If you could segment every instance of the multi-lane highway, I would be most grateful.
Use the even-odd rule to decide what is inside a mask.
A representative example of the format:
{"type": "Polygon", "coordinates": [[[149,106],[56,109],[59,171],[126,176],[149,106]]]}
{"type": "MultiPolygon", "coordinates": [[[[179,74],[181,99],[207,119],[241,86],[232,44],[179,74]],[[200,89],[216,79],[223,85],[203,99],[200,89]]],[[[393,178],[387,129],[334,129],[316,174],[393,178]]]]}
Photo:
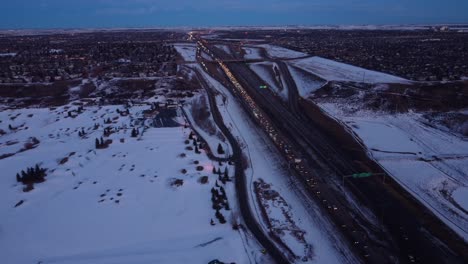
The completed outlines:
{"type": "Polygon", "coordinates": [[[289,91],[289,104],[285,105],[272,93],[267,89],[257,89],[265,83],[243,63],[232,62],[226,63],[233,57],[203,41],[198,44],[210,54],[227,76],[236,95],[242,100],[243,104],[260,126],[264,128],[278,148],[284,153],[289,162],[299,157],[303,160],[295,166],[299,179],[308,186],[309,194],[321,204],[324,212],[328,214],[349,245],[364,262],[373,263],[417,262],[422,263],[453,263],[462,262],[467,258],[466,253],[459,251],[467,245],[455,238],[451,241],[438,241],[431,233],[433,227],[450,232],[450,230],[434,219],[434,215],[414,211],[420,209],[408,195],[401,190],[392,189],[378,178],[370,178],[346,181],[349,195],[344,195],[341,177],[352,173],[362,172],[362,167],[354,162],[353,157],[339,146],[335,140],[312,122],[308,116],[303,114],[294,81],[291,77],[287,68],[282,62],[277,61],[289,91]],[[421,214],[426,219],[421,219],[421,214]]]}

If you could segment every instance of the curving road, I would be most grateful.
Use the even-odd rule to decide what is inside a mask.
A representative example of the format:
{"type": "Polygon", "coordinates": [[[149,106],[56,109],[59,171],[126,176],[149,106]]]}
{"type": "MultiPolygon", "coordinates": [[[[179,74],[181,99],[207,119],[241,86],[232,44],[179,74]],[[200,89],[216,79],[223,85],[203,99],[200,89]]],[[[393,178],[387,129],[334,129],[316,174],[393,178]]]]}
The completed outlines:
{"type": "Polygon", "coordinates": [[[260,227],[252,213],[248,199],[249,195],[248,192],[248,188],[242,162],[242,151],[237,141],[225,124],[224,124],[222,116],[217,107],[213,88],[209,85],[201,74],[195,69],[197,77],[200,83],[205,89],[208,95],[211,112],[215,123],[226,137],[232,147],[233,152],[232,159],[235,163],[235,184],[240,210],[247,228],[275,261],[280,264],[287,263],[291,263],[267,236],[260,227]]]}

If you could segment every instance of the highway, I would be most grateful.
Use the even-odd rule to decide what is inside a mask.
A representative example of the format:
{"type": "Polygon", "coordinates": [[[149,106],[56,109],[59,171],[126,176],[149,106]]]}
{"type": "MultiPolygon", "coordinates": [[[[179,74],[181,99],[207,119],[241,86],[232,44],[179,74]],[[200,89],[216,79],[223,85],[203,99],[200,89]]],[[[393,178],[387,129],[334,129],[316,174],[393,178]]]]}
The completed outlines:
{"type": "MultiPolygon", "coordinates": [[[[336,141],[312,123],[308,116],[304,115],[298,103],[297,89],[286,66],[280,62],[280,69],[290,91],[289,105],[285,105],[272,93],[267,89],[257,89],[265,83],[243,63],[227,63],[223,61],[233,59],[222,51],[199,42],[213,56],[232,83],[231,88],[244,101],[244,105],[258,124],[264,128],[289,162],[298,157],[302,158],[302,162],[294,166],[301,181],[309,187],[310,194],[322,207],[324,212],[328,214],[349,244],[363,261],[369,263],[434,263],[457,263],[466,258],[466,254],[458,250],[452,251],[441,242],[434,238],[428,230],[426,219],[420,219],[414,212],[414,201],[408,198],[406,193],[401,194],[382,182],[380,178],[352,179],[346,181],[348,196],[343,193],[342,176],[363,171],[361,167],[339,146],[336,141]]],[[[463,248],[464,244],[455,240],[450,244],[463,248]]],[[[424,211],[425,218],[436,218],[424,211]]],[[[430,220],[431,225],[438,222],[430,220]]],[[[444,230],[448,228],[438,227],[444,230]]]]}

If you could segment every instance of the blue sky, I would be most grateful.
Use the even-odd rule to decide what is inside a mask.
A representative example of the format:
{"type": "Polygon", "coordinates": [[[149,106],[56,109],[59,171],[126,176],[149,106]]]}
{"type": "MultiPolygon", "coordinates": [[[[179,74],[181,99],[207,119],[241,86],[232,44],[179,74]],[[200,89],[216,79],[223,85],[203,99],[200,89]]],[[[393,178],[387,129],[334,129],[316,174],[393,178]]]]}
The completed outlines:
{"type": "Polygon", "coordinates": [[[239,0],[235,1],[223,0],[12,0],[4,0],[0,9],[0,28],[70,28],[93,27],[140,27],[163,26],[211,26],[234,25],[287,25],[298,24],[302,25],[347,24],[422,24],[445,23],[468,23],[468,0],[239,0]]]}

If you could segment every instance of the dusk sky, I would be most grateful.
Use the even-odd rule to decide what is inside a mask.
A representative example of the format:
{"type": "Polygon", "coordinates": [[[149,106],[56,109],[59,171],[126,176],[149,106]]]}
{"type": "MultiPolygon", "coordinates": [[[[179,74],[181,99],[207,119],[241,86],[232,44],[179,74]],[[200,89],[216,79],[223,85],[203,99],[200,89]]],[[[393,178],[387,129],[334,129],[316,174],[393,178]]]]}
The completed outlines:
{"type": "Polygon", "coordinates": [[[0,28],[4,29],[13,28],[71,28],[94,27],[141,27],[164,26],[212,26],[235,25],[322,25],[351,24],[422,24],[445,23],[468,23],[468,0],[462,0],[239,0],[235,1],[223,0],[79,0],[75,1],[59,0],[19,0],[9,1],[5,0],[1,5],[0,14],[0,28]]]}

